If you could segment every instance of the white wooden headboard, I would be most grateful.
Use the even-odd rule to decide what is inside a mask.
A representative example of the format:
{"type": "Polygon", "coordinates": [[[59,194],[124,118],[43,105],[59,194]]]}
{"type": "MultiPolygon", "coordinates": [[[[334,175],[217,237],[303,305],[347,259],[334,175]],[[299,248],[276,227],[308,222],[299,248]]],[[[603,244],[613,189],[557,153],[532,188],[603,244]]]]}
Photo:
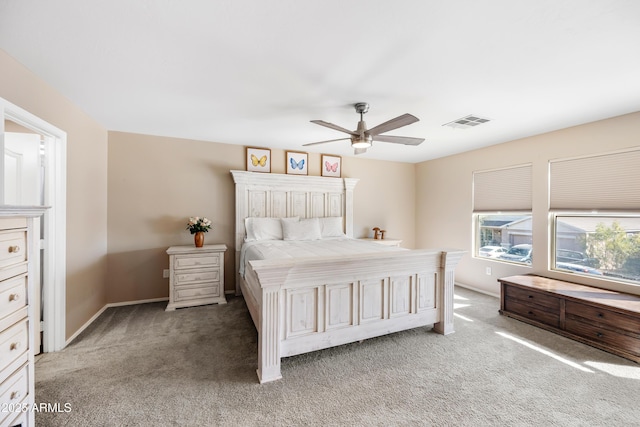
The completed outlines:
{"type": "MultiPolygon", "coordinates": [[[[338,178],[253,172],[232,170],[236,190],[235,237],[236,261],[236,272],[238,272],[240,252],[245,236],[245,217],[284,217],[297,216],[304,218],[343,216],[344,231],[347,236],[353,237],[353,191],[358,181],[358,178],[338,178]]],[[[237,277],[236,293],[239,293],[239,277],[237,277]]]]}

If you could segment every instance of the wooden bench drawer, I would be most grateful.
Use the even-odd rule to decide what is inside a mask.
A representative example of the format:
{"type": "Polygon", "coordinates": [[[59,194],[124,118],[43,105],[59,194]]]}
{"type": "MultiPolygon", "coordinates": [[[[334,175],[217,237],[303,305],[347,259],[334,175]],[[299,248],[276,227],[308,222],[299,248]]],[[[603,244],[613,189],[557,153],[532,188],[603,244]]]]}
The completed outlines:
{"type": "Polygon", "coordinates": [[[560,310],[560,299],[550,295],[535,291],[507,285],[505,288],[505,297],[508,299],[514,299],[522,301],[528,304],[534,304],[545,307],[551,310],[560,310]]]}
{"type": "Polygon", "coordinates": [[[505,311],[511,313],[519,315],[529,319],[549,325],[558,328],[560,325],[560,319],[559,312],[551,312],[533,305],[528,305],[517,300],[507,299],[505,301],[505,311]]]}
{"type": "Polygon", "coordinates": [[[640,318],[636,317],[635,318],[624,314],[609,310],[603,307],[597,307],[572,301],[566,301],[566,315],[569,317],[580,317],[596,323],[607,325],[618,329],[622,329],[640,335],[640,318]]]}
{"type": "Polygon", "coordinates": [[[605,328],[590,324],[571,318],[567,318],[565,325],[566,331],[593,341],[599,343],[601,343],[630,352],[635,354],[640,355],[640,339],[636,338],[605,328]]]}

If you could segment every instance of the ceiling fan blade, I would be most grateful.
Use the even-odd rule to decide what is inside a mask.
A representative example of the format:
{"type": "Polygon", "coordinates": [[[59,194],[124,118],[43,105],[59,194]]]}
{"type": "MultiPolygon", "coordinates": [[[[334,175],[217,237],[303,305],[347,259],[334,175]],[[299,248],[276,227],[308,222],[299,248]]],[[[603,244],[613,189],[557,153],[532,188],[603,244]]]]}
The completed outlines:
{"type": "Polygon", "coordinates": [[[316,124],[336,130],[352,135],[356,135],[358,134],[353,131],[349,130],[337,125],[321,120],[311,120],[311,122],[316,124]]]}
{"type": "Polygon", "coordinates": [[[372,136],[376,135],[395,129],[417,122],[420,119],[410,114],[407,113],[376,126],[368,131],[368,134],[372,136]]]}
{"type": "Polygon", "coordinates": [[[305,146],[309,146],[321,144],[338,141],[346,140],[350,140],[350,138],[339,138],[341,139],[336,139],[323,141],[304,144],[302,145],[305,146]]]}
{"type": "Polygon", "coordinates": [[[368,148],[355,148],[354,151],[354,155],[362,154],[366,153],[367,149],[368,148]]]}
{"type": "Polygon", "coordinates": [[[426,139],[422,138],[418,138],[401,136],[377,135],[372,137],[374,141],[378,141],[391,143],[395,143],[407,145],[412,145],[416,146],[422,143],[426,139]]]}

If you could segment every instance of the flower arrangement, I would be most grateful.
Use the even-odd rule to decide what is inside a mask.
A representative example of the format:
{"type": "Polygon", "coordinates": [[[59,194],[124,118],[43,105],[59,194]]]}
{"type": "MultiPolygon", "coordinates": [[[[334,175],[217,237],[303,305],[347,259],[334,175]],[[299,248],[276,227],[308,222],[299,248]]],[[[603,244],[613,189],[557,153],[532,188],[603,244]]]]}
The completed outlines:
{"type": "Polygon", "coordinates": [[[197,217],[190,217],[186,229],[190,231],[191,234],[194,234],[198,232],[208,232],[211,228],[211,221],[204,217],[203,218],[197,217]]]}

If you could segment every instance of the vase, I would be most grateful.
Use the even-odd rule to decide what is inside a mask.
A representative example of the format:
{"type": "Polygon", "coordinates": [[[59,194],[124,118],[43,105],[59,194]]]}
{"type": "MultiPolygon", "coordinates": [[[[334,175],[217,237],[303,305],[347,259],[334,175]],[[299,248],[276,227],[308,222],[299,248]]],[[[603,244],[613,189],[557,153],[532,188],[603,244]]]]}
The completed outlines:
{"type": "Polygon", "coordinates": [[[194,238],[195,246],[198,247],[198,248],[203,246],[204,244],[204,232],[196,232],[194,236],[194,238]]]}

